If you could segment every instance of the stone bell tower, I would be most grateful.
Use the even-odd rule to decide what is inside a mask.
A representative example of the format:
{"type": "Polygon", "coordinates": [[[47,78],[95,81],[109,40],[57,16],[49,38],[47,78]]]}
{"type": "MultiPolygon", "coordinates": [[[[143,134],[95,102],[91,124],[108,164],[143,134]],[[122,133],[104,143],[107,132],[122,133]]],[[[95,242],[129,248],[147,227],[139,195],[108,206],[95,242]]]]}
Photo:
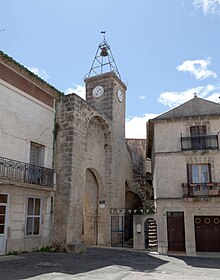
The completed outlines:
{"type": "MultiPolygon", "coordinates": [[[[126,86],[122,81],[109,46],[105,38],[99,45],[91,68],[85,80],[86,88],[86,101],[75,94],[63,96],[57,104],[57,110],[56,119],[58,130],[56,141],[56,154],[57,188],[55,201],[54,236],[54,244],[71,251],[81,247],[83,244],[90,245],[110,245],[111,241],[112,225],[111,221],[112,215],[112,209],[125,209],[125,183],[132,180],[132,172],[130,155],[128,151],[125,139],[125,112],[126,86]]],[[[122,237],[118,234],[118,238],[122,237]]]]}
{"type": "Polygon", "coordinates": [[[99,44],[97,51],[90,70],[85,80],[86,88],[86,99],[89,105],[90,105],[106,117],[112,124],[112,128],[117,130],[116,134],[120,134],[124,139],[125,135],[125,113],[126,91],[127,87],[122,81],[117,67],[109,45],[105,38],[105,33],[103,32],[104,36],[104,40],[99,44]]]}

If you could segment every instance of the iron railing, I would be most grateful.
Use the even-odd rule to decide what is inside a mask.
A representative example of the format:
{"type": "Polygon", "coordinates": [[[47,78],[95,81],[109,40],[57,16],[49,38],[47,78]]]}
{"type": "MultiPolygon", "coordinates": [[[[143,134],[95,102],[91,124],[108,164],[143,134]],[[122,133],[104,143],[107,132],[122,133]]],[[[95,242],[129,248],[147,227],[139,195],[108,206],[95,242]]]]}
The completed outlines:
{"type": "Polygon", "coordinates": [[[53,185],[53,181],[54,171],[51,169],[38,166],[18,161],[6,158],[0,157],[0,178],[17,181],[33,184],[37,184],[39,185],[52,187],[53,185]]]}
{"type": "Polygon", "coordinates": [[[197,136],[193,136],[181,137],[181,149],[182,151],[193,150],[209,150],[219,149],[218,137],[218,133],[217,135],[211,135],[197,136]]]}
{"type": "Polygon", "coordinates": [[[220,196],[220,183],[216,183],[184,183],[182,184],[183,190],[183,196],[186,197],[209,197],[220,196]]]}

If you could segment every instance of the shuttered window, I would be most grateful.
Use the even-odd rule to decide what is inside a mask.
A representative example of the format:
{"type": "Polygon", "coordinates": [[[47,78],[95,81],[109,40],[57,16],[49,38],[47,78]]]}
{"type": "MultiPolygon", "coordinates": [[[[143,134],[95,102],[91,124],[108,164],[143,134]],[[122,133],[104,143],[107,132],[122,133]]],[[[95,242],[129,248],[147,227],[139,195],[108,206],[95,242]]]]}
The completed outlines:
{"type": "Polygon", "coordinates": [[[30,164],[39,166],[43,167],[44,165],[44,151],[45,147],[44,146],[37,143],[31,142],[30,149],[30,164]]]}
{"type": "Polygon", "coordinates": [[[192,126],[194,127],[190,127],[191,141],[192,148],[195,150],[199,149],[205,149],[206,145],[205,138],[204,136],[206,135],[206,126],[192,126]]]}
{"type": "Polygon", "coordinates": [[[187,166],[187,170],[188,182],[191,183],[206,183],[211,182],[211,165],[209,164],[188,164],[187,166]]]}

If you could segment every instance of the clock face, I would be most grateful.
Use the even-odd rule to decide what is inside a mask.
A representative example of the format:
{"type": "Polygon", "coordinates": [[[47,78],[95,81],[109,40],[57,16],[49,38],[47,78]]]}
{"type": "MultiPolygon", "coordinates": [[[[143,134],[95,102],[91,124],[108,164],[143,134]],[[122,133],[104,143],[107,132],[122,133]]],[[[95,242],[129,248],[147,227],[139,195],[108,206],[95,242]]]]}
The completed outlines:
{"type": "Polygon", "coordinates": [[[119,88],[117,91],[117,97],[120,103],[121,101],[122,103],[123,97],[123,95],[121,90],[119,88]]]}
{"type": "Polygon", "coordinates": [[[93,93],[92,91],[94,97],[96,97],[97,98],[102,96],[104,92],[104,88],[101,86],[97,86],[93,89],[93,93]]]}

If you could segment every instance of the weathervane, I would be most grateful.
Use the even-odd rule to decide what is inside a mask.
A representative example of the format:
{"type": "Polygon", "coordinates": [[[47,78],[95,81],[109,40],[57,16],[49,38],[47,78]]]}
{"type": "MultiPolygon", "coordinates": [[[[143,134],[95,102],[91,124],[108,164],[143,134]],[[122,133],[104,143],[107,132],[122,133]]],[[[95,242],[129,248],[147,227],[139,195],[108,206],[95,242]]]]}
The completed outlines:
{"type": "Polygon", "coordinates": [[[101,31],[101,34],[103,34],[103,38],[105,41],[105,35],[106,31],[101,31]]]}
{"type": "Polygon", "coordinates": [[[106,31],[101,31],[101,33],[103,36],[103,40],[99,45],[97,50],[91,67],[89,72],[85,76],[85,78],[89,78],[89,77],[105,73],[106,72],[112,71],[116,73],[116,74],[120,79],[120,75],[116,64],[112,53],[109,45],[105,38],[106,31]]]}

